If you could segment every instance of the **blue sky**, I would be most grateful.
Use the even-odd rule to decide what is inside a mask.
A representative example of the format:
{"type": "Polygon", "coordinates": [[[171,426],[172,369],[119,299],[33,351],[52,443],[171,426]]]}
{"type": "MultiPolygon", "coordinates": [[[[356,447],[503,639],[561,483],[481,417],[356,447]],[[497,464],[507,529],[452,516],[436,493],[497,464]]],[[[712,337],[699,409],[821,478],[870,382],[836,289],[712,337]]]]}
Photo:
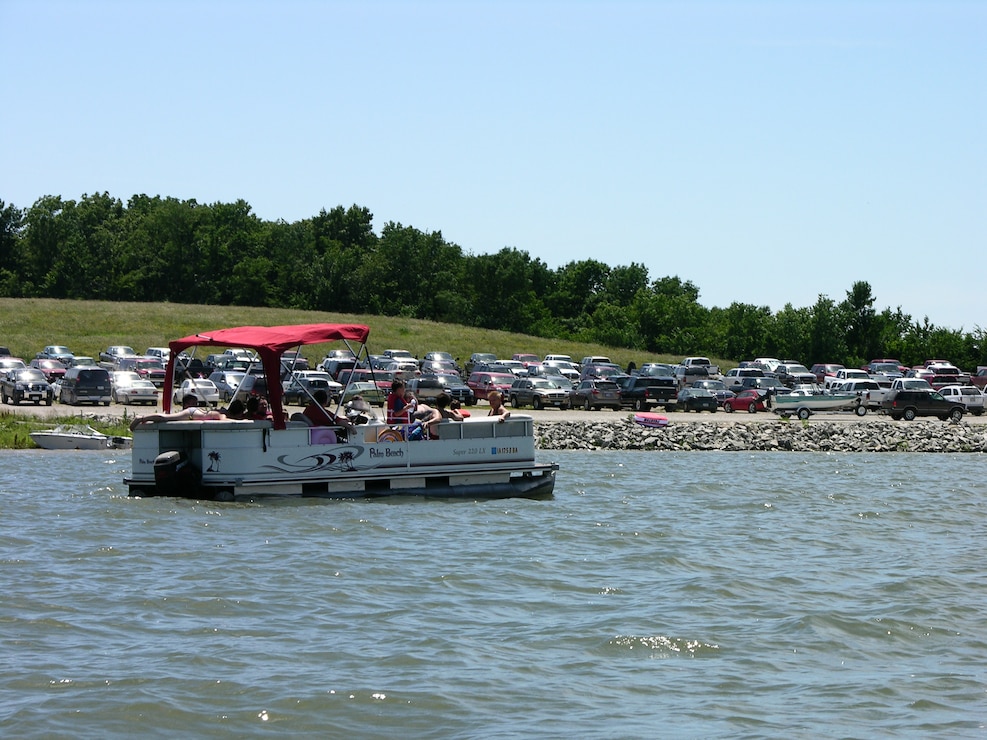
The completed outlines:
{"type": "Polygon", "coordinates": [[[296,221],[341,204],[368,207],[377,230],[390,221],[434,231],[476,255],[514,246],[553,267],[594,258],[613,266],[643,263],[653,279],[673,274],[698,285],[702,305],[811,306],[822,293],[839,302],[855,280],[870,282],[879,310],[889,306],[950,329],[987,327],[987,2],[747,2],[510,1],[486,2],[333,2],[0,0],[0,90],[2,94],[0,199],[24,208],[48,193],[69,198],[105,191],[125,201],[135,193],[228,202],[243,198],[262,219],[296,221]]]}

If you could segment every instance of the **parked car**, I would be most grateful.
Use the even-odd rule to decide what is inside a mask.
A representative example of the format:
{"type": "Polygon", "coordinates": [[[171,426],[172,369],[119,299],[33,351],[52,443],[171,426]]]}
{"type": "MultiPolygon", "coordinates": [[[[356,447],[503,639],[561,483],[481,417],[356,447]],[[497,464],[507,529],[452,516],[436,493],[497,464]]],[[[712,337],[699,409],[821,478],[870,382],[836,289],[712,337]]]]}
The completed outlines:
{"type": "Polygon", "coordinates": [[[811,366],[810,371],[816,376],[816,382],[824,385],[826,377],[834,377],[837,371],[845,368],[844,365],[836,363],[818,363],[811,366]]]}
{"type": "Polygon", "coordinates": [[[428,404],[433,404],[436,398],[444,392],[463,406],[471,406],[476,404],[476,395],[474,390],[464,383],[458,374],[446,373],[423,375],[409,380],[406,385],[407,389],[411,391],[419,401],[428,404]]]}
{"type": "Polygon", "coordinates": [[[70,351],[68,347],[61,345],[50,345],[45,347],[36,355],[36,359],[41,359],[56,360],[65,364],[74,357],[74,354],[70,351]]]}
{"type": "Polygon", "coordinates": [[[166,364],[170,357],[170,348],[166,347],[148,347],[143,355],[149,357],[154,357],[160,360],[162,364],[166,364]]]}
{"type": "Polygon", "coordinates": [[[971,413],[976,416],[982,415],[985,407],[985,395],[980,389],[972,385],[954,385],[952,386],[945,386],[939,389],[939,393],[948,400],[957,401],[963,404],[967,412],[971,413]]]}
{"type": "Polygon", "coordinates": [[[538,355],[527,353],[514,353],[511,359],[522,362],[524,366],[528,367],[534,365],[536,366],[541,364],[541,360],[538,355]]]}
{"type": "Polygon", "coordinates": [[[172,398],[173,403],[180,405],[183,398],[187,395],[194,395],[199,398],[200,403],[204,402],[212,406],[218,406],[219,402],[219,393],[217,388],[212,381],[202,378],[188,378],[175,388],[172,398]]]}
{"type": "Polygon", "coordinates": [[[908,422],[920,416],[934,416],[944,420],[961,421],[966,409],[961,402],[945,399],[939,392],[932,390],[913,389],[892,391],[883,403],[882,410],[896,420],[904,419],[908,422]]]}
{"type": "Polygon", "coordinates": [[[9,356],[0,357],[0,372],[9,370],[25,368],[27,367],[26,363],[21,358],[9,356]]]}
{"type": "Polygon", "coordinates": [[[580,371],[571,361],[563,360],[546,360],[542,362],[542,366],[550,370],[555,373],[563,376],[570,380],[570,382],[575,383],[580,379],[580,371]]]}
{"type": "Polygon", "coordinates": [[[67,368],[76,367],[97,367],[99,366],[95,358],[89,356],[77,355],[67,363],[67,368]]]}
{"type": "Polygon", "coordinates": [[[504,394],[505,398],[509,395],[509,391],[515,379],[515,375],[508,373],[494,373],[482,371],[472,373],[468,379],[467,384],[474,392],[476,398],[485,400],[490,391],[497,390],[504,394]]]}
{"type": "Polygon", "coordinates": [[[120,357],[129,357],[136,356],[136,353],[132,347],[120,345],[114,345],[99,353],[99,361],[111,365],[115,365],[120,357]]]}
{"type": "Polygon", "coordinates": [[[111,397],[114,402],[126,405],[135,404],[157,405],[158,401],[158,390],[152,382],[133,371],[114,371],[111,376],[111,397]]]}
{"type": "Polygon", "coordinates": [[[754,413],[758,411],[766,411],[768,407],[769,393],[756,388],[749,388],[740,391],[732,398],[724,400],[723,405],[724,410],[728,412],[732,412],[736,410],[746,410],[750,413],[754,413]]]}
{"type": "Polygon", "coordinates": [[[689,387],[681,390],[678,394],[678,405],[685,411],[694,411],[699,412],[706,411],[715,412],[719,409],[719,404],[715,395],[712,391],[698,387],[689,387]]]}
{"type": "Polygon", "coordinates": [[[249,376],[245,373],[240,371],[218,370],[210,374],[208,379],[215,385],[221,402],[230,402],[237,394],[244,402],[253,385],[252,380],[253,376],[249,376]],[[248,379],[244,383],[244,378],[248,379]]]}
{"type": "Polygon", "coordinates": [[[623,369],[618,365],[611,363],[588,363],[580,365],[580,380],[591,378],[609,378],[620,375],[624,375],[623,369]]]}
{"type": "Polygon", "coordinates": [[[60,361],[53,359],[40,359],[36,358],[30,362],[30,367],[41,371],[49,383],[52,383],[64,376],[67,367],[60,361]]]}
{"type": "Polygon", "coordinates": [[[341,372],[337,380],[343,387],[352,382],[373,382],[386,393],[390,391],[391,386],[395,376],[393,371],[388,370],[364,368],[354,368],[354,369],[341,372]]]}
{"type": "Polygon", "coordinates": [[[620,388],[622,406],[630,406],[637,411],[648,411],[657,406],[662,406],[667,412],[676,409],[677,401],[676,379],[670,375],[633,375],[613,378],[620,388]]]}
{"type": "Polygon", "coordinates": [[[456,373],[461,375],[463,371],[459,364],[459,358],[454,358],[451,353],[442,351],[429,351],[424,354],[423,358],[423,362],[427,361],[432,362],[437,361],[451,364],[455,369],[456,373]]]}
{"type": "Polygon", "coordinates": [[[575,407],[581,407],[585,410],[598,410],[602,408],[610,408],[616,411],[621,410],[621,395],[617,383],[613,381],[599,378],[588,378],[583,380],[569,392],[570,406],[575,407]]]}
{"type": "Polygon", "coordinates": [[[8,370],[0,376],[0,399],[5,403],[12,403],[17,406],[23,401],[33,402],[37,406],[43,402],[50,406],[53,402],[53,391],[44,374],[38,368],[25,368],[8,370]]]}
{"type": "Polygon", "coordinates": [[[420,362],[419,368],[422,374],[450,374],[458,376],[459,371],[454,362],[445,360],[429,360],[425,359],[420,362]]]}
{"type": "Polygon", "coordinates": [[[717,399],[718,404],[722,404],[727,398],[733,398],[736,394],[727,388],[723,380],[713,380],[703,380],[695,381],[692,387],[701,388],[711,391],[717,399]]]}
{"type": "Polygon", "coordinates": [[[309,403],[317,390],[324,390],[330,400],[334,400],[341,395],[341,384],[332,381],[325,377],[309,377],[297,375],[284,384],[283,395],[283,401],[285,405],[305,405],[309,403]]]}
{"type": "Polygon", "coordinates": [[[355,381],[347,386],[344,391],[341,398],[341,403],[346,403],[353,400],[358,396],[371,405],[383,406],[386,404],[387,393],[378,387],[375,383],[367,381],[355,381]]]}
{"type": "Polygon", "coordinates": [[[85,402],[87,403],[109,405],[111,401],[111,383],[109,371],[101,367],[85,366],[71,366],[66,372],[59,384],[59,392],[58,399],[60,403],[75,405],[85,402]]]}
{"type": "Polygon", "coordinates": [[[743,390],[742,379],[746,377],[765,377],[765,371],[758,367],[749,366],[732,368],[724,374],[723,379],[726,388],[734,393],[738,393],[743,390]]]}
{"type": "Polygon", "coordinates": [[[481,364],[485,364],[495,362],[497,358],[494,353],[476,352],[471,354],[471,355],[465,366],[465,371],[468,377],[473,374],[476,365],[481,364]]]}
{"type": "Polygon", "coordinates": [[[709,379],[710,375],[707,366],[701,365],[676,365],[673,369],[677,384],[678,389],[692,386],[697,380],[709,379]]]}
{"type": "Polygon", "coordinates": [[[557,407],[561,410],[569,409],[571,384],[563,379],[562,383],[545,378],[533,377],[516,379],[509,390],[508,398],[511,406],[518,408],[530,405],[536,410],[549,406],[557,407]]]}
{"type": "Polygon", "coordinates": [[[811,372],[804,365],[796,363],[782,363],[776,367],[775,372],[778,379],[787,387],[792,388],[797,385],[804,384],[814,384],[817,382],[815,374],[811,372]]]}
{"type": "Polygon", "coordinates": [[[117,361],[116,370],[123,370],[134,371],[144,379],[151,381],[155,386],[159,388],[163,387],[166,375],[166,370],[160,359],[151,357],[144,357],[137,356],[133,357],[122,357],[117,361]]]}

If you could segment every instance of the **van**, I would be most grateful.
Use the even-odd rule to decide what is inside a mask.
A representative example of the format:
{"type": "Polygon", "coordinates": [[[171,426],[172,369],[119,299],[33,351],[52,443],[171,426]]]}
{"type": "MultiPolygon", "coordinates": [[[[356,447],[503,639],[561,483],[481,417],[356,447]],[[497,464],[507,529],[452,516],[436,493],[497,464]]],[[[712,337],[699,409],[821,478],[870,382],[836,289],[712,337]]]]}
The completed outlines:
{"type": "Polygon", "coordinates": [[[60,384],[59,403],[77,405],[84,402],[109,406],[111,399],[111,386],[109,372],[103,368],[87,366],[70,367],[66,372],[60,384]]]}

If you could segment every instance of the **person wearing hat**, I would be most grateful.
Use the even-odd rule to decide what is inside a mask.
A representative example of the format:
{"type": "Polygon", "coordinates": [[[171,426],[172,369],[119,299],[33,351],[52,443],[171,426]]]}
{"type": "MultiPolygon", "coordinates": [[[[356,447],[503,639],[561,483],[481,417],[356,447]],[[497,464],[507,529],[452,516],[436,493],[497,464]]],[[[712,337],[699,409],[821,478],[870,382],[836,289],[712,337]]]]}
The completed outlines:
{"type": "Polygon", "coordinates": [[[226,418],[222,412],[216,410],[200,407],[198,397],[193,394],[186,394],[182,400],[182,410],[169,413],[158,413],[135,418],[130,425],[131,431],[135,430],[140,424],[163,421],[196,420],[221,420],[226,418]]]}

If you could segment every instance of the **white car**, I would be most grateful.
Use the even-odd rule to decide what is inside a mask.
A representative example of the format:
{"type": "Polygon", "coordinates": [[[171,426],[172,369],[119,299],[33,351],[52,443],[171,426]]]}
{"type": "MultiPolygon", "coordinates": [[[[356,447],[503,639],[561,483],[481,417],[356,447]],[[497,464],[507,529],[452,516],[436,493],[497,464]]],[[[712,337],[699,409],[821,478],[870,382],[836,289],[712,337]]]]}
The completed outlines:
{"type": "Polygon", "coordinates": [[[158,391],[152,382],[141,377],[138,373],[131,371],[116,371],[111,374],[111,398],[114,402],[128,405],[137,403],[141,404],[158,405],[158,391]]]}
{"type": "Polygon", "coordinates": [[[163,365],[166,365],[170,356],[170,348],[166,347],[149,347],[144,354],[145,356],[159,359],[163,365]]]}
{"type": "Polygon", "coordinates": [[[957,401],[963,404],[969,412],[977,416],[983,414],[985,407],[985,395],[977,386],[951,385],[941,387],[938,392],[948,400],[957,401]]]}
{"type": "Polygon", "coordinates": [[[212,406],[218,406],[219,402],[219,393],[215,384],[208,379],[196,378],[184,380],[180,386],[175,389],[173,396],[173,403],[180,405],[184,396],[191,394],[196,396],[200,399],[200,403],[203,401],[212,406]]]}

